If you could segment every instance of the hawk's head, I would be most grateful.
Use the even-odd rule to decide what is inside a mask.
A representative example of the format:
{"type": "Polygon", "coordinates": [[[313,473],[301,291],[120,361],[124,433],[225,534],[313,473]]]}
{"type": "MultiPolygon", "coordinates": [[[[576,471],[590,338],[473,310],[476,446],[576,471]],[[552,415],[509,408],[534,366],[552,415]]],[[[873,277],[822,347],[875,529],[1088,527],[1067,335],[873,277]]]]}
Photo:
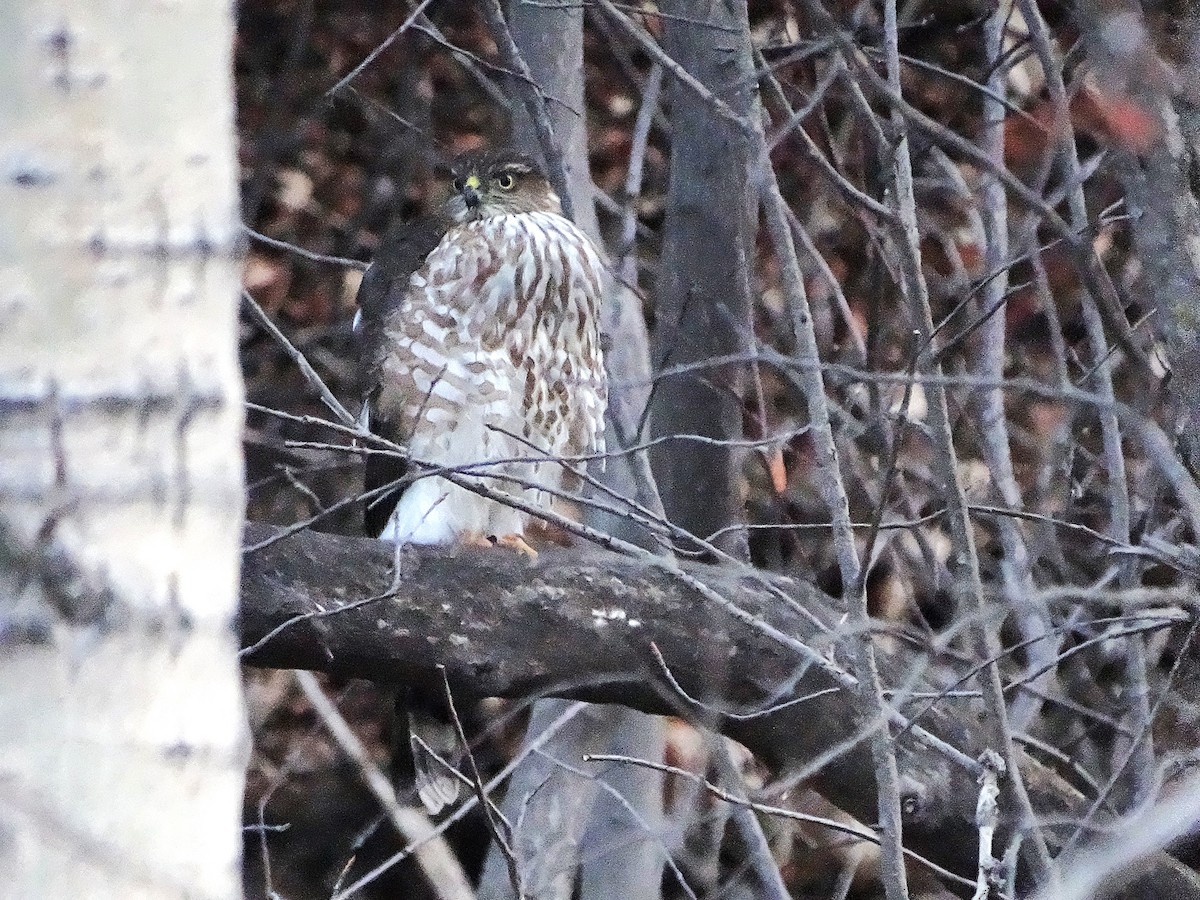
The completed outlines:
{"type": "Polygon", "coordinates": [[[452,220],[460,223],[505,214],[536,212],[562,214],[561,200],[550,185],[546,176],[531,158],[511,150],[473,151],[459,156],[452,167],[453,193],[446,204],[452,220]]]}

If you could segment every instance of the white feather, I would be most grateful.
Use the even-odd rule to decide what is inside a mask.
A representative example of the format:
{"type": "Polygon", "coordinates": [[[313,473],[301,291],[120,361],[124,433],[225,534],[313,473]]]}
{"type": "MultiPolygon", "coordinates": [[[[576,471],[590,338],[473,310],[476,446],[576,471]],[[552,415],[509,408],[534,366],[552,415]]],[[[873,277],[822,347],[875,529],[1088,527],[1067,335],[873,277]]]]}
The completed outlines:
{"type": "Polygon", "coordinates": [[[439,326],[430,319],[426,318],[421,323],[422,330],[429,336],[439,343],[444,342],[450,330],[439,326]]]}
{"type": "Polygon", "coordinates": [[[379,538],[401,544],[444,544],[452,542],[458,533],[451,526],[451,511],[445,508],[449,495],[447,488],[454,486],[440,479],[426,478],[415,482],[404,491],[393,513],[379,538]]]}
{"type": "MultiPolygon", "coordinates": [[[[524,533],[524,514],[437,476],[429,476],[416,481],[404,491],[380,538],[397,543],[422,544],[449,544],[470,533],[482,536],[524,533]]],[[[446,466],[474,466],[482,460],[507,458],[522,455],[510,439],[499,436],[485,426],[482,410],[474,410],[461,412],[452,427],[427,431],[415,436],[409,447],[417,459],[435,460],[446,466]]],[[[527,468],[509,465],[477,468],[478,475],[515,471],[527,479],[531,474],[527,468]]],[[[485,478],[478,479],[496,489],[504,490],[504,483],[485,478]]]]}

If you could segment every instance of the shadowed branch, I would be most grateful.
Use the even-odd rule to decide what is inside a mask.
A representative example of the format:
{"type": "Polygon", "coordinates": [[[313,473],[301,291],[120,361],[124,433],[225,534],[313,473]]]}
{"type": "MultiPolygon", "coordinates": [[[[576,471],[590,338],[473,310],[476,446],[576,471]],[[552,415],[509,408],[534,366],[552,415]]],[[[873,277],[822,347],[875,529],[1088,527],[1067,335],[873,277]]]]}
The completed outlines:
{"type": "MultiPolygon", "coordinates": [[[[412,550],[396,558],[388,544],[305,531],[268,544],[244,558],[241,623],[244,660],[252,665],[310,669],[390,683],[430,680],[444,664],[457,695],[514,697],[548,695],[624,705],[650,712],[689,715],[736,739],[781,773],[815,768],[814,783],[835,803],[868,823],[873,822],[876,800],[861,696],[834,677],[847,633],[836,628],[841,617],[837,601],[804,583],[772,577],[769,592],[761,579],[731,569],[684,565],[680,574],[601,550],[547,548],[535,562],[509,552],[412,550]],[[833,665],[818,666],[769,634],[775,629],[810,647],[833,665]],[[731,605],[720,608],[688,583],[698,580],[731,605]],[[745,614],[769,627],[751,627],[745,614]],[[791,605],[780,602],[780,590],[792,599],[791,605]]],[[[974,709],[960,696],[935,704],[920,717],[924,728],[960,752],[941,752],[906,729],[895,741],[905,800],[904,839],[913,850],[959,873],[972,873],[976,843],[974,774],[955,759],[974,758],[982,749],[974,709]]],[[[915,699],[900,711],[916,714],[952,677],[899,642],[883,659],[884,683],[902,686],[915,699]]],[[[1082,798],[1053,773],[1023,755],[1022,765],[1039,813],[1067,818],[1085,808],[1082,798]]],[[[273,526],[250,524],[244,542],[256,545],[280,532],[273,526]]],[[[1147,878],[1174,873],[1175,865],[1163,855],[1147,878]]]]}

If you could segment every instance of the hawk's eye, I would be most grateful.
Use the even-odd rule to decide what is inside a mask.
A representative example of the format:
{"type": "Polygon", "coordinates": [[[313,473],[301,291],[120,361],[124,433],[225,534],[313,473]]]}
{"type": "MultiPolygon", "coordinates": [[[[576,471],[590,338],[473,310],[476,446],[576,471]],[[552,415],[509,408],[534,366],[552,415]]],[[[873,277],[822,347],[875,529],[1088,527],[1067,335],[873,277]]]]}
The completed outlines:
{"type": "Polygon", "coordinates": [[[515,179],[512,174],[507,172],[499,175],[495,180],[498,187],[504,190],[511,190],[515,185],[515,179]]]}
{"type": "Polygon", "coordinates": [[[464,186],[463,179],[459,178],[455,178],[452,182],[452,189],[456,192],[461,192],[464,186]]]}

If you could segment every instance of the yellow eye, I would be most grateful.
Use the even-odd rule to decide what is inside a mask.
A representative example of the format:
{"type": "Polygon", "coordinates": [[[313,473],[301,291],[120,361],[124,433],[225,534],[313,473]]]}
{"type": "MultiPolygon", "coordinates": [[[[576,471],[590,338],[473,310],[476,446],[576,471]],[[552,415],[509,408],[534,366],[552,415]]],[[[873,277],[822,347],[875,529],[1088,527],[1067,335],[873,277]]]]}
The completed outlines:
{"type": "Polygon", "coordinates": [[[510,173],[501,173],[495,180],[498,187],[503,190],[511,190],[515,185],[515,177],[510,173]]]}

